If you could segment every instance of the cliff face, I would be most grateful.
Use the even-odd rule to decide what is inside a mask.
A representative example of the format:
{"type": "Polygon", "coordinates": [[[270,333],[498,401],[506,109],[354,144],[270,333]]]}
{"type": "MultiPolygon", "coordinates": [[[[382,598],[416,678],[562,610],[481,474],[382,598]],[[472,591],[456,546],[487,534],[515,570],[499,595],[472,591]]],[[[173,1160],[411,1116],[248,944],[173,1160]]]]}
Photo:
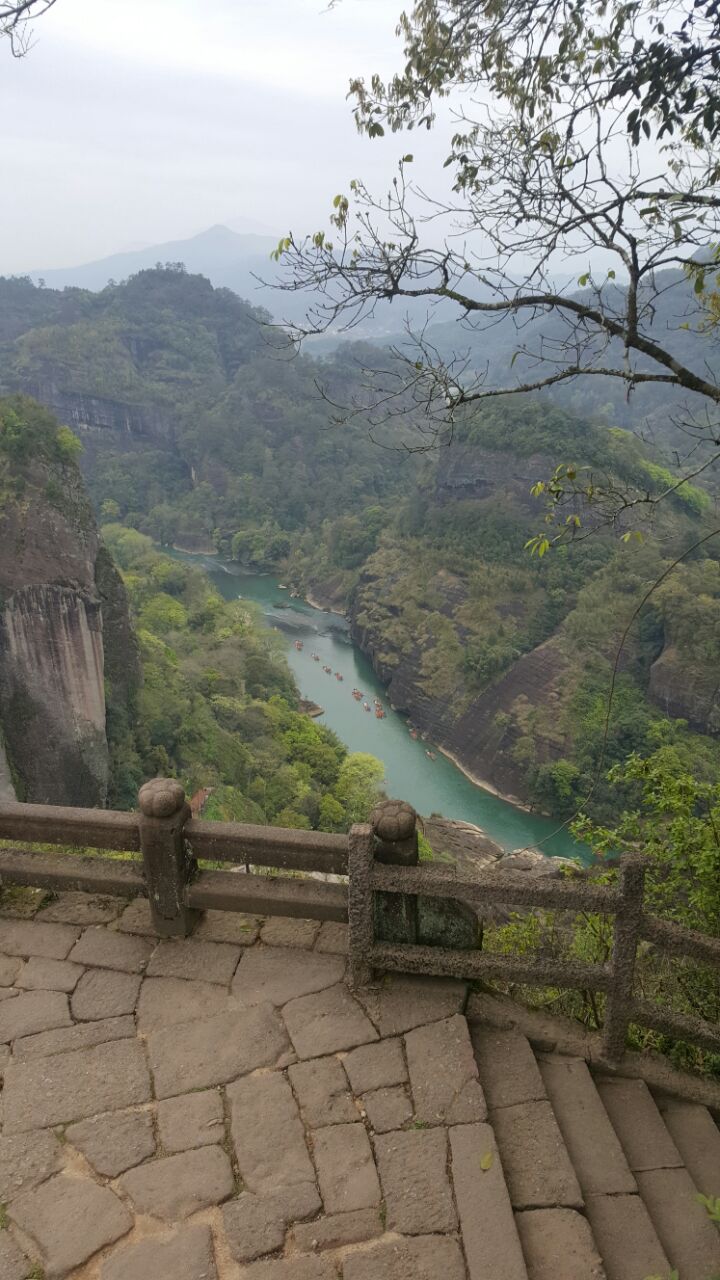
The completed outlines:
{"type": "Polygon", "coordinates": [[[60,385],[59,380],[50,376],[38,380],[33,378],[26,379],[22,389],[47,406],[59,419],[81,433],[88,429],[115,433],[121,442],[123,437],[139,437],[168,445],[173,443],[173,427],[171,415],[157,406],[148,403],[134,404],[119,400],[69,389],[60,385]]]}
{"type": "MultiPolygon", "coordinates": [[[[536,713],[559,700],[563,677],[569,666],[559,640],[552,638],[517,660],[509,671],[478,696],[470,698],[462,714],[457,716],[450,701],[444,696],[432,696],[422,675],[424,650],[419,642],[410,650],[395,652],[388,648],[387,637],[353,621],[350,629],[354,640],[370,659],[378,676],[385,683],[392,706],[408,715],[416,728],[453,757],[471,776],[498,789],[504,796],[528,800],[528,771],[518,747],[536,713]]],[[[545,733],[536,725],[533,732],[534,763],[549,763],[561,757],[569,745],[560,734],[545,733]]]]}
{"type": "Polygon", "coordinates": [[[20,397],[0,403],[0,739],[0,794],[9,795],[11,784],[18,798],[39,803],[98,805],[106,803],[109,765],[105,683],[108,665],[114,669],[114,697],[127,698],[139,677],[137,659],[122,583],[100,542],[94,520],[75,462],[53,451],[57,425],[45,411],[20,397]],[[36,416],[42,428],[37,437],[3,454],[3,405],[7,424],[12,413],[15,432],[23,430],[23,414],[36,416]],[[109,664],[105,634],[117,633],[110,646],[114,658],[109,664]]]}

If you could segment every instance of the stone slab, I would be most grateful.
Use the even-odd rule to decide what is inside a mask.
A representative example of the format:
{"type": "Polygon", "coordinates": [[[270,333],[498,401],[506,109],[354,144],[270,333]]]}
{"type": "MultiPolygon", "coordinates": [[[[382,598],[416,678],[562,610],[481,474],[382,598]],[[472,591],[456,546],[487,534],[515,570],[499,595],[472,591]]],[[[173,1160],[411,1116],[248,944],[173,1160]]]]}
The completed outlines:
{"type": "Polygon", "coordinates": [[[637,1187],[619,1141],[585,1062],[576,1058],[553,1056],[540,1059],[540,1071],[566,1147],[584,1195],[599,1194],[633,1195],[637,1187]]]}
{"type": "Polygon", "coordinates": [[[345,970],[345,960],[341,957],[326,955],[296,948],[259,946],[245,951],[232,984],[233,994],[245,1005],[268,1002],[281,1007],[296,998],[321,991],[341,981],[345,970]]]}
{"type": "Polygon", "coordinates": [[[344,955],[348,954],[348,926],[339,922],[325,921],[321,925],[315,945],[316,952],[344,955]]]}
{"type": "Polygon", "coordinates": [[[51,896],[48,890],[14,885],[10,885],[0,889],[0,917],[4,917],[25,920],[31,919],[46,902],[50,901],[51,896]]]}
{"type": "Polygon", "coordinates": [[[14,985],[23,990],[43,990],[70,993],[74,990],[84,971],[82,967],[69,962],[39,957],[30,957],[15,980],[14,985]]]}
{"type": "Polygon", "coordinates": [[[113,1178],[153,1156],[156,1148],[151,1112],[147,1111],[110,1112],[69,1125],[65,1133],[66,1140],[82,1153],[98,1174],[113,1178]]]}
{"type": "Polygon", "coordinates": [[[400,1131],[376,1137],[374,1143],[378,1169],[387,1211],[387,1228],[409,1235],[418,1235],[456,1230],[457,1222],[447,1170],[448,1150],[446,1130],[438,1129],[400,1131]]]}
{"type": "MultiPolygon", "coordinates": [[[[92,926],[85,930],[73,948],[69,958],[73,961],[90,967],[107,968],[136,973],[144,970],[155,948],[156,942],[146,938],[122,933],[100,926],[92,926]]],[[[46,926],[57,928],[62,926],[46,926]]]]}
{"type": "Polygon", "coordinates": [[[175,978],[158,978],[144,978],[137,1003],[137,1018],[138,1028],[143,1034],[176,1023],[191,1021],[227,1011],[231,1006],[228,991],[216,984],[204,982],[186,981],[175,978]]]}
{"type": "Polygon", "coordinates": [[[253,1263],[242,1271],[242,1280],[339,1280],[336,1266],[327,1257],[310,1255],[297,1255],[290,1259],[275,1259],[253,1263]]]}
{"type": "Polygon", "coordinates": [[[81,978],[70,1001],[73,1018],[80,1021],[90,1021],[126,1015],[133,1013],[137,999],[141,981],[141,975],[108,969],[87,969],[81,978]]]}
{"type": "Polygon", "coordinates": [[[519,1209],[559,1207],[583,1208],[583,1197],[552,1109],[548,1102],[537,1101],[498,1109],[491,1113],[491,1121],[496,1137],[513,1207],[519,1209]]]}
{"type": "Polygon", "coordinates": [[[0,1005],[0,1043],[8,1043],[18,1038],[61,1027],[71,1025],[67,995],[58,991],[32,990],[22,993],[13,999],[4,1001],[0,1005]]]}
{"type": "Polygon", "coordinates": [[[384,1133],[401,1128],[413,1115],[413,1105],[406,1089],[402,1086],[377,1089],[362,1096],[362,1107],[374,1133],[384,1133]]]}
{"type": "Polygon", "coordinates": [[[237,946],[189,938],[165,940],[159,943],[147,966],[147,977],[169,977],[187,980],[195,980],[227,986],[230,982],[240,959],[241,951],[237,946]]]}
{"type": "Polygon", "coordinates": [[[303,1059],[317,1057],[349,1049],[378,1039],[379,1035],[359,1004],[351,995],[343,983],[319,993],[302,997],[287,1004],[283,1010],[283,1018],[298,1056],[303,1059]]]}
{"type": "MultiPolygon", "coordinates": [[[[466,1273],[461,1251],[457,1240],[451,1237],[435,1235],[427,1235],[409,1239],[394,1238],[380,1241],[369,1249],[352,1253],[345,1258],[343,1273],[344,1280],[466,1280],[466,1273]]],[[[504,1280],[504,1273],[499,1273],[493,1280],[504,1280]]]]}
{"type": "Polygon", "coordinates": [[[470,1280],[527,1280],[525,1263],[493,1130],[488,1123],[451,1127],[449,1134],[453,1184],[470,1280]]]}
{"type": "Polygon", "coordinates": [[[266,1199],[244,1191],[239,1197],[223,1206],[223,1223],[226,1239],[233,1259],[240,1262],[251,1262],[282,1247],[285,1239],[286,1225],[284,1217],[272,1199],[266,1199]]]}
{"type": "Polygon", "coordinates": [[[135,1023],[132,1017],[118,1017],[41,1033],[17,1040],[14,1045],[14,1058],[18,1061],[25,1061],[31,1058],[44,1057],[80,1050],[102,1043],[135,1037],[135,1023]]]}
{"type": "Polygon", "coordinates": [[[0,1230],[0,1275],[3,1280],[28,1280],[33,1269],[33,1265],[12,1238],[7,1230],[0,1230]]]}
{"type": "Polygon", "coordinates": [[[313,1132],[313,1153],[320,1189],[326,1212],[331,1214],[378,1206],[381,1198],[378,1177],[369,1140],[363,1123],[350,1125],[332,1126],[313,1132]]]}
{"type": "Polygon", "coordinates": [[[5,988],[13,985],[17,976],[24,969],[24,963],[21,957],[15,956],[0,955],[0,987],[5,988]]]}
{"type": "Polygon", "coordinates": [[[720,1186],[720,1132],[707,1108],[696,1104],[674,1100],[660,1104],[663,1120],[698,1191],[706,1195],[716,1195],[720,1186]]]}
{"type": "Polygon", "coordinates": [[[164,1151],[170,1153],[193,1149],[222,1142],[224,1138],[224,1119],[222,1098],[218,1090],[214,1089],[167,1099],[159,1103],[157,1111],[159,1140],[164,1151]]]}
{"type": "Polygon", "coordinates": [[[335,1124],[347,1124],[358,1120],[358,1112],[348,1088],[347,1079],[339,1060],[334,1055],[295,1064],[289,1068],[289,1077],[303,1114],[306,1125],[315,1128],[335,1124]]]}
{"type": "Polygon", "coordinates": [[[416,1116],[419,1121],[430,1125],[471,1123],[484,1120],[487,1115],[485,1100],[478,1079],[478,1071],[465,1019],[459,1015],[412,1030],[405,1037],[405,1041],[410,1083],[416,1116]]]}
{"type": "Polygon", "coordinates": [[[672,1270],[641,1197],[635,1195],[592,1195],[587,1198],[586,1211],[594,1238],[603,1259],[608,1280],[633,1280],[653,1276],[667,1278],[672,1270]]]}
{"type": "Polygon", "coordinates": [[[77,927],[61,924],[2,919],[0,923],[0,952],[11,955],[27,957],[34,956],[62,960],[67,958],[80,931],[77,927]]]}
{"type": "Polygon", "coordinates": [[[0,1203],[7,1204],[21,1192],[31,1190],[59,1170],[61,1163],[61,1147],[55,1136],[49,1132],[0,1137],[0,1203]]]}
{"type": "Polygon", "coordinates": [[[288,1048],[287,1036],[277,1014],[270,1005],[261,1005],[250,1009],[220,1014],[190,1023],[186,1022],[157,1030],[148,1037],[148,1051],[155,1084],[156,1096],[160,1099],[225,1083],[256,1069],[275,1065],[288,1048]]]}
{"type": "Polygon", "coordinates": [[[697,1190],[684,1167],[658,1170],[638,1171],[636,1175],[640,1194],[646,1206],[662,1246],[668,1258],[683,1280],[692,1280],[696,1276],[704,1280],[720,1273],[720,1234],[697,1199],[697,1190]]]}
{"type": "Polygon", "coordinates": [[[151,915],[150,904],[146,898],[135,898],[123,911],[117,923],[117,929],[124,932],[156,938],[156,931],[151,915]]]}
{"type": "Polygon", "coordinates": [[[217,1280],[211,1230],[206,1224],[180,1228],[164,1239],[148,1239],[116,1250],[103,1264],[101,1274],[102,1280],[217,1280]]]}
{"type": "Polygon", "coordinates": [[[368,1044],[355,1049],[343,1056],[342,1061],[353,1091],[357,1096],[381,1088],[404,1084],[408,1077],[400,1038],[384,1040],[375,1044],[368,1044]]]}
{"type": "Polygon", "coordinates": [[[524,1211],[516,1214],[516,1221],[527,1265],[528,1280],[606,1280],[606,1274],[594,1243],[589,1225],[581,1213],[565,1208],[524,1211]]]}
{"type": "Polygon", "coordinates": [[[526,1037],[515,1029],[499,1030],[488,1025],[470,1022],[469,1029],[481,1080],[488,1106],[493,1109],[547,1098],[546,1090],[532,1049],[526,1037]]]}
{"type": "Polygon", "coordinates": [[[269,946],[295,948],[312,948],[320,929],[320,922],[316,920],[302,919],[276,916],[266,920],[262,925],[261,936],[261,941],[269,946]]]}
{"type": "Polygon", "coordinates": [[[36,918],[38,922],[51,922],[85,926],[108,923],[116,919],[123,909],[123,900],[107,895],[99,895],[73,891],[60,893],[56,900],[41,909],[36,918]]]}
{"type": "Polygon", "coordinates": [[[227,1154],[220,1146],[210,1146],[161,1158],[132,1169],[120,1178],[119,1186],[131,1199],[137,1211],[169,1221],[183,1219],[204,1208],[220,1204],[233,1193],[234,1183],[232,1169],[227,1154]]]}
{"type": "Polygon", "coordinates": [[[71,1177],[61,1174],[15,1200],[10,1209],[11,1218],[40,1248],[46,1280],[63,1277],[73,1268],[79,1266],[100,1249],[116,1241],[128,1232],[133,1224],[131,1215],[116,1195],[109,1189],[84,1178],[71,1177]]]}
{"type": "Polygon", "coordinates": [[[331,1250],[372,1239],[382,1234],[383,1230],[381,1215],[378,1207],[320,1217],[315,1222],[295,1224],[291,1234],[291,1246],[301,1252],[306,1252],[331,1250]]]}
{"type": "Polygon", "coordinates": [[[150,1079],[142,1047],[137,1041],[124,1040],[78,1051],[10,1064],[6,1071],[3,1093],[4,1105],[4,1132],[9,1134],[69,1123],[104,1111],[125,1109],[148,1101],[151,1095],[150,1079]]]}
{"type": "Polygon", "coordinates": [[[239,946],[250,946],[256,941],[259,933],[260,921],[252,916],[230,911],[208,910],[203,914],[194,931],[192,938],[217,942],[229,943],[239,946]]]}
{"type": "Polygon", "coordinates": [[[391,974],[386,976],[379,986],[366,989],[360,995],[363,1005],[382,1036],[388,1037],[409,1031],[416,1027],[463,1012],[468,984],[452,979],[391,974]]]}
{"type": "Polygon", "coordinates": [[[630,1168],[633,1172],[662,1168],[682,1167],[682,1159],[665,1125],[647,1086],[642,1080],[624,1079],[611,1080],[603,1079],[597,1081],[597,1088],[603,1104],[621,1144],[630,1168]]]}
{"type": "Polygon", "coordinates": [[[242,1179],[248,1189],[258,1195],[267,1196],[289,1185],[315,1184],[315,1174],[308,1152],[298,1109],[289,1084],[281,1073],[253,1076],[236,1082],[227,1088],[227,1098],[230,1106],[232,1138],[242,1179]]]}

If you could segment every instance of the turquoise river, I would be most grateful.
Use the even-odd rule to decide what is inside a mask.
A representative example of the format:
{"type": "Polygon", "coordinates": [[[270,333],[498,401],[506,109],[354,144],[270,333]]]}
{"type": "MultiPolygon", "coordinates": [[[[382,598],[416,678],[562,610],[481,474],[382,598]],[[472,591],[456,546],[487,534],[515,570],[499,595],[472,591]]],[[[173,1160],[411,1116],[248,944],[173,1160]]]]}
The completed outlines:
{"type": "Polygon", "coordinates": [[[421,814],[439,813],[447,817],[477,824],[506,850],[538,846],[546,855],[587,857],[587,851],[554,821],[525,811],[476,785],[432,744],[410,738],[407,718],[391,709],[384,690],[367,659],[352,642],[345,619],[292,597],[271,574],[251,575],[215,557],[173,551],[174,557],[203,567],[225,599],[246,599],[259,605],[266,622],[287,638],[287,657],[302,696],[324,707],[322,722],[328,725],[353,752],[370,752],[385,765],[385,786],[389,795],[409,801],[421,814]],[[351,696],[354,686],[362,690],[371,707],[376,696],[381,699],[387,715],[380,721],[351,696]],[[342,674],[342,682],[322,671],[325,665],[342,674]],[[434,760],[427,758],[426,749],[437,752],[434,760]],[[294,647],[297,640],[304,644],[301,650],[294,647]],[[321,661],[314,661],[311,653],[316,653],[321,661]]]}

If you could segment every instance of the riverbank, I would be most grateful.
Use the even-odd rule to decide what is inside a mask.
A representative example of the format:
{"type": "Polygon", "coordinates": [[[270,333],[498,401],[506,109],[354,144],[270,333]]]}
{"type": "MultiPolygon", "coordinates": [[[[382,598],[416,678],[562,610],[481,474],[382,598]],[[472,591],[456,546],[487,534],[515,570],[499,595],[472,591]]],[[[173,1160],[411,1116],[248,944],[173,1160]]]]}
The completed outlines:
{"type": "MultiPolygon", "coordinates": [[[[538,813],[534,808],[514,795],[504,793],[491,783],[475,774],[462,763],[461,759],[456,756],[449,750],[438,744],[438,749],[470,782],[516,808],[530,814],[538,813]]],[[[551,815],[542,814],[543,817],[551,817],[551,815]]]]}
{"type": "Polygon", "coordinates": [[[180,558],[202,565],[224,598],[252,601],[261,608],[267,624],[286,639],[286,655],[301,697],[326,709],[322,722],[335,733],[351,752],[368,753],[382,762],[385,772],[385,788],[389,794],[408,801],[419,813],[440,815],[477,826],[506,852],[540,847],[545,855],[588,858],[590,853],[563,831],[555,835],[557,824],[510,803],[470,778],[464,770],[439,751],[435,760],[426,757],[427,742],[410,737],[406,714],[392,709],[385,685],[362,650],[354,641],[340,611],[322,608],[317,589],[306,599],[289,596],[272,574],[251,574],[234,564],[225,565],[222,559],[174,553],[180,558]],[[376,696],[387,709],[383,719],[368,713],[352,695],[353,688],[364,690],[364,700],[371,704],[376,696]]]}
{"type": "Polygon", "coordinates": [[[326,613],[330,613],[340,617],[346,620],[347,616],[345,612],[315,598],[307,588],[304,592],[303,599],[313,608],[326,613]]]}

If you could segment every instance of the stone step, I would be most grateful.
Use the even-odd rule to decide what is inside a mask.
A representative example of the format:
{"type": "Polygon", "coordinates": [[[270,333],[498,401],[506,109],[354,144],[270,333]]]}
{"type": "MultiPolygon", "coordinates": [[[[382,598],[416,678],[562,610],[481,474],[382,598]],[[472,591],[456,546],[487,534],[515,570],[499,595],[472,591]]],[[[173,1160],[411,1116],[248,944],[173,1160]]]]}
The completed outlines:
{"type": "Polygon", "coordinates": [[[520,1031],[513,1029],[497,1029],[486,1024],[470,1021],[468,1024],[481,1082],[488,1106],[492,1109],[533,1101],[547,1099],[546,1091],[531,1047],[527,1039],[520,1031]]]}
{"type": "Polygon", "coordinates": [[[660,1099],[658,1103],[664,1122],[698,1191],[703,1195],[720,1196],[720,1133],[708,1109],[698,1104],[672,1099],[660,1099]]]}
{"type": "Polygon", "coordinates": [[[603,1261],[608,1280],[643,1280],[647,1277],[660,1277],[664,1280],[670,1275],[671,1267],[643,1201],[638,1194],[628,1195],[591,1195],[587,1197],[586,1211],[595,1241],[603,1261]]]}
{"type": "Polygon", "coordinates": [[[639,1190],[659,1238],[672,1267],[678,1272],[682,1280],[711,1280],[720,1274],[720,1234],[697,1199],[697,1190],[687,1170],[683,1168],[664,1168],[636,1173],[639,1190]]]}
{"type": "Polygon", "coordinates": [[[515,1216],[526,1263],[529,1280],[608,1280],[587,1220],[580,1212],[566,1208],[519,1211],[515,1216]]]}
{"type": "Polygon", "coordinates": [[[596,1082],[598,1092],[622,1147],[630,1169],[635,1173],[652,1170],[683,1167],[683,1160],[664,1123],[661,1115],[646,1084],[638,1079],[599,1078],[596,1082]]]}
{"type": "Polygon", "coordinates": [[[452,1176],[468,1272],[469,1280],[527,1280],[527,1272],[494,1134],[489,1123],[455,1125],[449,1130],[452,1176]]]}
{"type": "Polygon", "coordinates": [[[490,1122],[494,1130],[513,1208],[517,1210],[561,1207],[578,1209],[583,1207],[583,1195],[550,1103],[546,1101],[531,1101],[490,1111],[490,1122]]]}
{"type": "Polygon", "coordinates": [[[636,1181],[631,1172],[616,1133],[585,1062],[580,1059],[554,1055],[540,1055],[539,1069],[566,1147],[584,1195],[631,1195],[637,1191],[636,1181]]]}

